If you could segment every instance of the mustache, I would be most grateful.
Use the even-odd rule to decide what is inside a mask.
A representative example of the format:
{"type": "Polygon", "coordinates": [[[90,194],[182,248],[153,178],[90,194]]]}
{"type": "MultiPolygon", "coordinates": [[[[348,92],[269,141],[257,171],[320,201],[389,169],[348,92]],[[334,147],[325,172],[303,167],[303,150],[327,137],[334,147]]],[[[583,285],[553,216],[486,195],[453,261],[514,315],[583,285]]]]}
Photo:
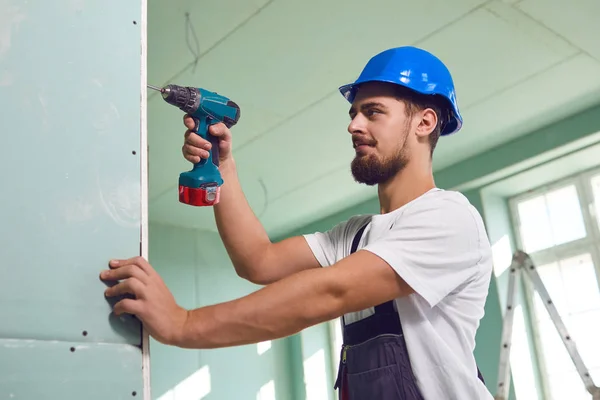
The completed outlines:
{"type": "Polygon", "coordinates": [[[352,137],[353,147],[355,148],[358,146],[363,145],[374,146],[378,143],[375,139],[371,138],[355,136],[352,137]]]}

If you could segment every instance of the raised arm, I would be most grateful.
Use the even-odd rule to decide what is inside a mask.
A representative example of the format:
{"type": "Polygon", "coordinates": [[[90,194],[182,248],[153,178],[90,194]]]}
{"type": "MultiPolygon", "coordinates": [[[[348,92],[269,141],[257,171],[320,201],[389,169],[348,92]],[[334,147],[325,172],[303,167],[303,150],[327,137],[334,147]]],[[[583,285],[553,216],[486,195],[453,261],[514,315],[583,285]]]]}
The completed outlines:
{"type": "MultiPolygon", "coordinates": [[[[221,189],[220,202],[213,207],[219,233],[238,276],[257,284],[268,284],[299,271],[320,266],[304,238],[300,236],[292,237],[276,243],[272,243],[265,230],[248,203],[241,187],[231,149],[232,139],[230,130],[223,124],[215,124],[209,128],[209,133],[219,138],[219,167],[224,183],[221,189]]],[[[183,121],[188,129],[185,134],[185,142],[182,149],[184,157],[189,161],[195,163],[208,156],[208,150],[211,144],[189,130],[194,126],[193,120],[186,116],[183,121]]]]}

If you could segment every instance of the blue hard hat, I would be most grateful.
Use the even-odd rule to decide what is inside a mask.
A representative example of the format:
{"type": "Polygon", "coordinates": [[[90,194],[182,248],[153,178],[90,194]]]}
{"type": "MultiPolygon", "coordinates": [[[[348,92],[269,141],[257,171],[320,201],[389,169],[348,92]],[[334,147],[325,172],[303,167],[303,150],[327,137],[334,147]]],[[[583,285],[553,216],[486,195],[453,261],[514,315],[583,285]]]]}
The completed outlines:
{"type": "Polygon", "coordinates": [[[422,49],[410,46],[405,46],[386,50],[372,57],[366,65],[357,80],[353,83],[342,86],[339,89],[342,95],[352,104],[359,85],[366,82],[376,81],[397,84],[425,95],[439,95],[447,100],[449,113],[448,120],[442,128],[441,135],[448,135],[458,131],[461,127],[463,121],[458,108],[453,80],[449,71],[442,61],[432,54],[422,49]]]}

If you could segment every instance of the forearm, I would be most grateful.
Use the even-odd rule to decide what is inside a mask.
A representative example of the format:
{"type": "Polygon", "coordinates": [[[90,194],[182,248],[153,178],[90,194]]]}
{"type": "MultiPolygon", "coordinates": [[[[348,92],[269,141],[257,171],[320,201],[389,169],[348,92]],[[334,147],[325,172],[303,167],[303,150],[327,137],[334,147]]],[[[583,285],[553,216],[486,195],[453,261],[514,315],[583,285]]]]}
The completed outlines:
{"type": "Polygon", "coordinates": [[[276,282],[240,299],[201,308],[190,311],[183,332],[175,345],[186,348],[217,348],[248,344],[285,337],[296,333],[305,328],[337,317],[343,306],[343,300],[340,292],[328,271],[319,269],[303,271],[276,282]]]}
{"type": "Polygon", "coordinates": [[[253,269],[259,269],[262,263],[262,258],[271,242],[265,230],[248,203],[241,187],[237,174],[234,159],[221,166],[220,170],[225,184],[221,187],[220,202],[214,207],[214,211],[217,227],[225,247],[239,275],[247,278],[256,273],[253,269]]]}

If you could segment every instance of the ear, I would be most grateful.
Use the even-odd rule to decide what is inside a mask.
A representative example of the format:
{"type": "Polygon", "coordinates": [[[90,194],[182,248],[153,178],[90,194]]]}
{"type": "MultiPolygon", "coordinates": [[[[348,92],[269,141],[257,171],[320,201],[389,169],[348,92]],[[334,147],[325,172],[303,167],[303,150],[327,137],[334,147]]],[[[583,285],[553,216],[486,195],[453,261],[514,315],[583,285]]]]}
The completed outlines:
{"type": "Polygon", "coordinates": [[[416,133],[419,138],[424,138],[431,134],[437,125],[438,121],[437,115],[431,108],[427,108],[420,112],[421,118],[416,130],[416,133]]]}

